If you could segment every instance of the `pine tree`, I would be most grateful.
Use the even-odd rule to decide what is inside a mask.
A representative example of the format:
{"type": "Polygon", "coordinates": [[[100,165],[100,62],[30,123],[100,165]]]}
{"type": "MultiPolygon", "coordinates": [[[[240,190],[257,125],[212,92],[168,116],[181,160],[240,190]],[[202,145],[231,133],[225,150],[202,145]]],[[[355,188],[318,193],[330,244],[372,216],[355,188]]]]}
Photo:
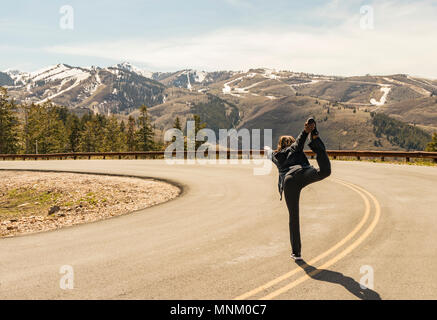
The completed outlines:
{"type": "Polygon", "coordinates": [[[41,153],[61,153],[67,151],[68,139],[66,128],[62,119],[59,116],[58,109],[55,109],[51,104],[45,112],[47,112],[47,118],[44,123],[45,127],[46,137],[43,142],[41,153]]]}
{"type": "Polygon", "coordinates": [[[136,144],[135,127],[135,119],[131,116],[129,116],[128,121],[128,126],[126,136],[126,143],[128,151],[133,152],[131,151],[136,151],[136,147],[137,143],[136,144]]]}
{"type": "Polygon", "coordinates": [[[85,152],[104,152],[108,150],[107,142],[106,138],[107,130],[108,119],[103,115],[97,114],[98,115],[86,114],[81,118],[82,127],[79,140],[79,147],[80,151],[85,152]]]}
{"type": "Polygon", "coordinates": [[[122,145],[121,136],[121,132],[120,127],[117,120],[115,117],[116,116],[112,116],[107,120],[105,134],[104,150],[108,152],[114,152],[121,151],[122,145]]]}
{"type": "Polygon", "coordinates": [[[124,121],[123,119],[120,123],[120,131],[121,133],[125,133],[126,131],[126,126],[124,121]]]}
{"type": "Polygon", "coordinates": [[[43,154],[48,153],[56,153],[65,152],[68,147],[68,136],[65,125],[60,116],[59,109],[50,102],[47,102],[41,105],[37,105],[33,104],[25,107],[25,129],[24,127],[25,137],[26,153],[39,153],[43,154]]]}
{"type": "Polygon", "coordinates": [[[142,105],[140,108],[140,115],[137,122],[138,124],[138,130],[136,134],[137,136],[138,146],[139,150],[144,151],[148,151],[153,149],[154,145],[153,141],[154,133],[151,124],[146,105],[142,105]]]}
{"type": "MultiPolygon", "coordinates": [[[[173,124],[173,128],[182,131],[182,128],[179,117],[176,117],[176,118],[173,124]]],[[[173,137],[172,140],[172,142],[175,142],[176,141],[176,137],[173,137]]]]}
{"type": "Polygon", "coordinates": [[[127,146],[127,134],[126,125],[124,120],[123,119],[120,123],[119,134],[119,139],[120,143],[119,152],[123,152],[127,151],[128,147],[127,146]]]}
{"type": "Polygon", "coordinates": [[[17,153],[19,147],[18,142],[19,142],[18,129],[19,122],[13,110],[16,109],[16,105],[8,99],[7,90],[1,87],[0,88],[0,154],[13,154],[17,153]]]}
{"type": "Polygon", "coordinates": [[[71,152],[77,152],[79,149],[79,142],[81,131],[81,122],[78,116],[72,113],[67,116],[66,125],[68,140],[68,151],[71,152]]]}
{"type": "Polygon", "coordinates": [[[182,131],[182,128],[179,117],[176,117],[175,122],[174,120],[173,128],[178,129],[182,131]]]}
{"type": "Polygon", "coordinates": [[[432,136],[432,140],[427,144],[426,151],[435,152],[437,152],[437,132],[434,132],[432,136]]]}
{"type": "Polygon", "coordinates": [[[81,152],[96,152],[98,148],[97,144],[97,139],[95,134],[94,121],[88,121],[84,123],[84,128],[80,135],[79,142],[79,147],[81,152]]]}
{"type": "Polygon", "coordinates": [[[97,145],[96,152],[104,152],[106,147],[105,142],[106,127],[108,123],[108,119],[105,115],[97,114],[96,114],[94,118],[94,124],[95,134],[97,145]]]}
{"type": "MultiPolygon", "coordinates": [[[[195,122],[195,137],[197,137],[197,133],[201,130],[205,128],[206,128],[206,123],[201,122],[200,116],[198,115],[194,115],[193,118],[195,122]]],[[[203,143],[202,141],[196,141],[195,146],[196,151],[203,143]]]]}

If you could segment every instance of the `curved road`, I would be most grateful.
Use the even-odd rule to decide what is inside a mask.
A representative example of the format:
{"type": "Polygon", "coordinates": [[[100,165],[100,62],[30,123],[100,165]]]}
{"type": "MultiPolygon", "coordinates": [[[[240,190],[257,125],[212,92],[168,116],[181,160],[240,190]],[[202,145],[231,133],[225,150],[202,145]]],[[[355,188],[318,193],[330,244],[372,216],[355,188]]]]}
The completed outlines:
{"type": "Polygon", "coordinates": [[[66,160],[62,161],[23,161],[0,162],[0,169],[32,169],[123,174],[170,179],[184,186],[184,193],[181,197],[161,205],[127,215],[94,223],[20,237],[0,239],[0,299],[133,299],[394,299],[437,298],[437,196],[437,168],[360,162],[333,162],[333,175],[326,180],[309,186],[302,192],[301,213],[303,253],[306,263],[298,265],[289,259],[288,214],[284,202],[278,201],[276,169],[264,176],[253,176],[253,165],[169,165],[159,160],[66,160]],[[60,290],[60,268],[65,265],[72,266],[74,271],[74,290],[60,290]],[[369,289],[361,289],[359,282],[366,279],[369,289]]]}

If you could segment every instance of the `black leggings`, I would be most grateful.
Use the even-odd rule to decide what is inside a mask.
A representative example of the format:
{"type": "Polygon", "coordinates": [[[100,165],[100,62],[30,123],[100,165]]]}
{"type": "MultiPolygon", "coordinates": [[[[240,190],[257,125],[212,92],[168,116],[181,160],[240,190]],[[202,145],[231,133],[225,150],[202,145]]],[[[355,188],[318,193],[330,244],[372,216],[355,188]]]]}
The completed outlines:
{"type": "Polygon", "coordinates": [[[316,153],[316,157],[319,169],[312,167],[307,168],[293,175],[286,176],[284,183],[284,191],[285,199],[289,213],[289,222],[290,240],[293,254],[301,255],[301,244],[299,218],[299,202],[301,190],[306,186],[310,184],[324,179],[331,174],[331,166],[330,161],[323,144],[319,137],[310,143],[311,149],[316,153]]]}

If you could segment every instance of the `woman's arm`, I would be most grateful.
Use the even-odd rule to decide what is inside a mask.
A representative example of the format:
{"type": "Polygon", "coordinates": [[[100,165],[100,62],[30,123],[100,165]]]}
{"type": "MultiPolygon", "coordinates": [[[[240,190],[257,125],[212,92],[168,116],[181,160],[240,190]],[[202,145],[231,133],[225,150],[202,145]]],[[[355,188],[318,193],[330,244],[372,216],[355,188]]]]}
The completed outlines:
{"type": "Polygon", "coordinates": [[[307,139],[308,135],[308,134],[304,129],[299,135],[296,140],[290,147],[292,150],[300,152],[301,151],[303,151],[306,139],[307,139]]]}
{"type": "Polygon", "coordinates": [[[303,151],[305,142],[307,138],[309,133],[314,129],[315,125],[313,124],[308,124],[308,122],[306,122],[304,126],[304,130],[301,132],[296,140],[291,146],[292,149],[296,151],[303,151]]]}

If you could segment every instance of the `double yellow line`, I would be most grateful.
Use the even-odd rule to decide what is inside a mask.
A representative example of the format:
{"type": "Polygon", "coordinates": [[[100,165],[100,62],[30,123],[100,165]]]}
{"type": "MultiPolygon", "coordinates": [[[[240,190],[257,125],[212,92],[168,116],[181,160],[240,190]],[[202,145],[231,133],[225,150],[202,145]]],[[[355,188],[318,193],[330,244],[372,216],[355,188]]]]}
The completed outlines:
{"type": "MultiPolygon", "coordinates": [[[[349,188],[359,194],[363,200],[365,205],[364,215],[356,227],[345,237],[333,246],[308,262],[309,265],[313,265],[329,255],[344,245],[355,236],[366,223],[370,217],[371,209],[370,201],[372,201],[375,211],[375,213],[372,221],[362,234],[348,246],[332,258],[320,266],[310,274],[306,274],[276,290],[262,297],[261,300],[267,300],[272,299],[288,291],[298,285],[307,280],[312,276],[320,272],[318,269],[324,269],[329,267],[343,258],[363,242],[374,229],[378,222],[381,214],[381,208],[377,199],[370,193],[364,189],[354,184],[337,179],[330,179],[349,188]]],[[[307,265],[302,265],[303,268],[298,267],[264,284],[233,299],[240,300],[246,299],[262,292],[282,282],[303,271],[307,265]]]]}

